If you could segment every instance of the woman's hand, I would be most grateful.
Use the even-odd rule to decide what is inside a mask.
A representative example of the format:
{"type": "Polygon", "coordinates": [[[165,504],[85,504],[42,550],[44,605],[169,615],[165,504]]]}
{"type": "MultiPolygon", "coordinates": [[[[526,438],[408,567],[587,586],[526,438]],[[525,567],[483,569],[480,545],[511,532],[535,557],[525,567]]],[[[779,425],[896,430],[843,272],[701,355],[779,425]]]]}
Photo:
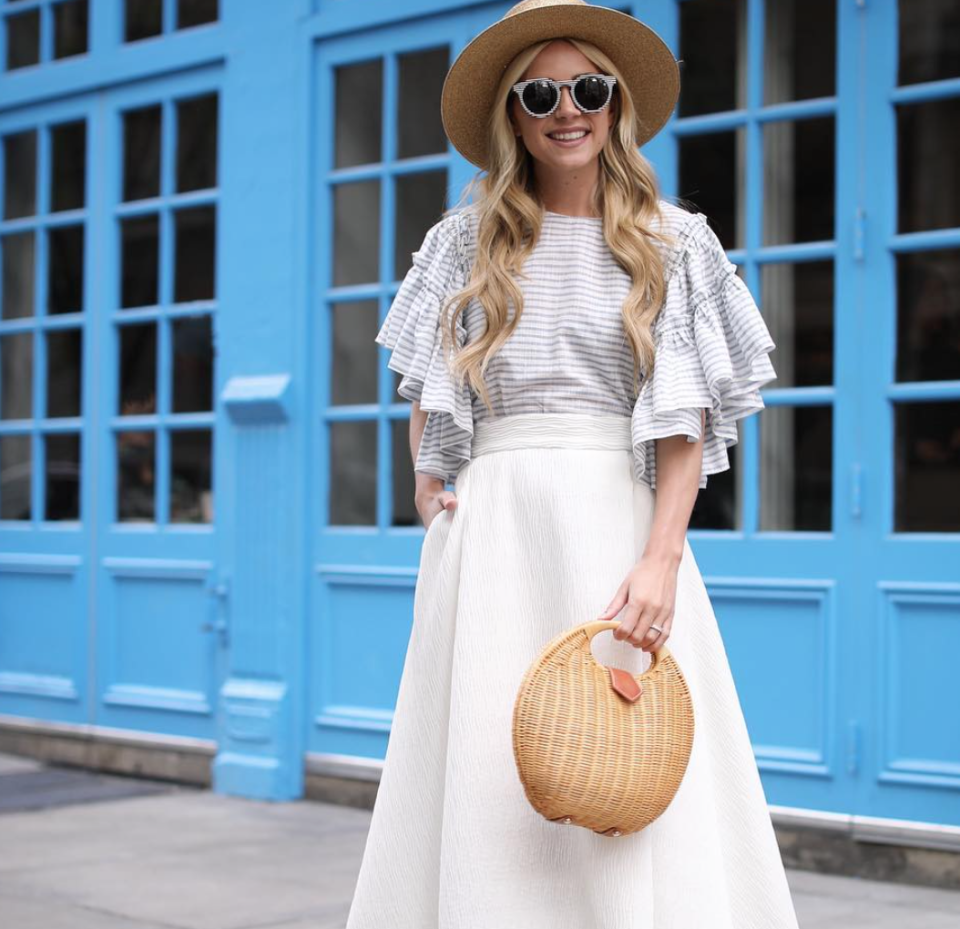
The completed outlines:
{"type": "Polygon", "coordinates": [[[440,479],[424,473],[415,472],[416,485],[415,498],[415,505],[426,530],[435,518],[445,510],[455,510],[458,501],[455,492],[444,490],[444,481],[440,479]]]}
{"type": "Polygon", "coordinates": [[[627,576],[618,589],[614,598],[608,606],[597,618],[603,620],[613,619],[625,607],[620,626],[612,631],[616,640],[626,640],[645,651],[658,651],[666,642],[671,632],[676,600],[677,578],[679,563],[676,559],[659,557],[651,554],[645,554],[627,576]],[[661,632],[651,628],[653,624],[660,626],[661,632]]]}

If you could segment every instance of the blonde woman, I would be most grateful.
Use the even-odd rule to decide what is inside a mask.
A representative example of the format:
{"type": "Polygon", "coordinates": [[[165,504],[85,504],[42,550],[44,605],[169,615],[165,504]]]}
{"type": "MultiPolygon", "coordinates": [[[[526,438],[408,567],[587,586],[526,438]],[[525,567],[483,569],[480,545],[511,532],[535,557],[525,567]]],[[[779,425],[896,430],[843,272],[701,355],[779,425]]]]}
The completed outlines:
{"type": "Polygon", "coordinates": [[[346,929],[797,929],[795,913],[758,771],[718,626],[686,533],[698,489],[729,464],[727,449],[737,441],[737,420],[764,408],[758,389],[776,376],[768,356],[775,346],[752,298],[704,218],[660,199],[655,171],[637,149],[663,126],[675,105],[679,85],[676,62],[658,36],[631,16],[573,0],[525,0],[467,45],[447,75],[441,100],[445,130],[457,150],[486,173],[471,188],[473,203],[453,209],[428,231],[377,337],[412,404],[410,438],[416,476],[416,504],[426,526],[410,636],[386,757],[346,929]],[[640,674],[666,642],[688,680],[697,721],[693,749],[680,787],[665,811],[644,830],[618,836],[546,820],[527,803],[512,752],[512,707],[523,674],[549,639],[596,617],[621,623],[591,642],[597,661],[640,674]]]}

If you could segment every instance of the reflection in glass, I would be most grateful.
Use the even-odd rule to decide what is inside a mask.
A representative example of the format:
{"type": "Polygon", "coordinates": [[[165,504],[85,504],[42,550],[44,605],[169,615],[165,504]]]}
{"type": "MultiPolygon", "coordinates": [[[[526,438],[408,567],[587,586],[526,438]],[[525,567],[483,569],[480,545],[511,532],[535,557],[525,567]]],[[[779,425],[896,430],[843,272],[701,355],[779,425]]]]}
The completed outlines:
{"type": "Polygon", "coordinates": [[[49,251],[48,262],[48,312],[52,314],[83,311],[83,275],[84,229],[82,225],[50,228],[48,240],[49,251]]]}
{"type": "Polygon", "coordinates": [[[88,0],[68,0],[70,1],[53,4],[54,40],[54,59],[60,59],[86,53],[88,49],[88,0]]]}
{"type": "Polygon", "coordinates": [[[707,487],[701,490],[696,499],[689,526],[695,529],[732,530],[740,528],[740,520],[737,494],[740,452],[740,443],[727,450],[730,468],[726,471],[708,476],[707,487]]]}
{"type": "Polygon", "coordinates": [[[85,204],[86,140],[86,122],[82,120],[55,126],[51,132],[52,158],[51,183],[51,210],[55,212],[82,208],[85,204]]]}
{"type": "Polygon", "coordinates": [[[153,521],[155,517],[154,489],[155,485],[155,437],[153,432],[147,431],[132,432],[122,431],[116,434],[117,467],[116,510],[120,521],[134,522],[153,521]]]}
{"type": "Polygon", "coordinates": [[[396,217],[394,265],[394,280],[401,280],[411,266],[411,253],[419,249],[428,229],[440,220],[446,206],[447,182],[446,170],[419,174],[406,174],[396,178],[396,217]]]}
{"type": "Polygon", "coordinates": [[[118,414],[122,416],[151,414],[156,412],[157,336],[155,322],[143,325],[125,325],[119,329],[120,340],[118,414]]]}
{"type": "Polygon", "coordinates": [[[332,187],[334,207],[333,268],[333,286],[343,286],[376,282],[379,278],[380,184],[376,180],[357,183],[339,184],[332,187]]]}
{"type": "Polygon", "coordinates": [[[4,189],[3,193],[4,205],[4,218],[11,219],[35,215],[37,208],[37,135],[35,129],[4,136],[4,189]]]}
{"type": "Polygon", "coordinates": [[[337,168],[380,162],[381,158],[381,117],[383,106],[383,63],[381,58],[366,62],[340,66],[335,69],[335,149],[334,163],[337,168]]]}
{"type": "Polygon", "coordinates": [[[0,520],[29,520],[31,516],[31,478],[32,464],[31,439],[29,435],[0,435],[0,520]]]}
{"type": "Polygon", "coordinates": [[[174,302],[181,303],[196,300],[207,300],[215,297],[215,208],[211,206],[177,210],[174,214],[175,237],[174,302]]]}
{"type": "Polygon", "coordinates": [[[895,453],[895,532],[960,532],[960,495],[956,494],[960,470],[960,401],[895,403],[895,453]]]}
{"type": "Polygon", "coordinates": [[[899,84],[904,85],[960,77],[960,7],[955,0],[911,0],[897,4],[897,20],[899,28],[899,84]]]}
{"type": "Polygon", "coordinates": [[[775,406],[767,408],[760,413],[760,529],[775,531],[830,531],[832,527],[832,406],[809,407],[775,406]]]}
{"type": "Polygon", "coordinates": [[[330,373],[331,403],[335,405],[373,403],[377,402],[377,357],[378,347],[374,340],[378,330],[377,301],[364,301],[357,303],[337,303],[331,307],[332,333],[332,364],[330,373]]]}
{"type": "Polygon", "coordinates": [[[44,496],[44,519],[54,521],[79,519],[80,499],[80,435],[75,433],[45,435],[45,466],[46,482],[44,496]]]}
{"type": "Polygon", "coordinates": [[[764,245],[787,244],[834,239],[835,179],[834,118],[830,116],[800,120],[768,123],[764,127],[764,245]]]}
{"type": "Polygon", "coordinates": [[[449,48],[445,45],[435,49],[398,55],[399,88],[397,114],[397,159],[413,157],[446,152],[448,143],[441,121],[441,92],[445,76],[449,66],[449,48]]]}
{"type": "Polygon", "coordinates": [[[178,0],[177,7],[177,28],[181,29],[218,21],[218,0],[178,0]]]}
{"type": "Polygon", "coordinates": [[[159,219],[155,214],[123,220],[121,224],[121,308],[141,307],[154,305],[158,303],[159,219]]]}
{"type": "Polygon", "coordinates": [[[777,388],[800,386],[826,386],[834,384],[834,315],[833,310],[834,284],[833,261],[827,260],[796,263],[770,263],[761,266],[761,304],[766,322],[777,347],[774,364],[778,375],[776,383],[777,388]]]}
{"type": "Polygon", "coordinates": [[[743,129],[730,132],[714,133],[680,137],[679,142],[679,191],[688,209],[705,214],[725,249],[743,248],[745,244],[744,204],[745,190],[745,135],[743,129]]]}
{"type": "Polygon", "coordinates": [[[201,317],[181,318],[172,321],[173,357],[172,385],[173,389],[172,409],[174,413],[209,411],[213,409],[213,359],[212,316],[206,315],[201,317]]]}
{"type": "Polygon", "coordinates": [[[47,417],[73,417],[81,415],[82,330],[78,329],[50,330],[46,333],[47,346],[47,417]]]}
{"type": "Polygon", "coordinates": [[[158,104],[125,112],[123,119],[123,201],[130,201],[157,196],[160,192],[161,109],[158,104]]]}
{"type": "Polygon", "coordinates": [[[764,96],[766,105],[813,98],[833,96],[836,92],[836,39],[837,17],[836,0],[776,0],[765,5],[765,44],[764,96]]]}
{"type": "Polygon", "coordinates": [[[39,64],[40,15],[39,8],[6,18],[6,28],[7,50],[6,66],[8,70],[39,64]]]}
{"type": "Polygon", "coordinates": [[[681,92],[678,105],[678,115],[682,117],[740,109],[746,106],[746,0],[687,0],[678,4],[680,23],[681,92]]]}
{"type": "Polygon", "coordinates": [[[35,246],[35,237],[33,231],[3,236],[0,240],[0,260],[2,260],[2,298],[3,318],[8,319],[29,317],[34,314],[35,246]]]}
{"type": "Polygon", "coordinates": [[[899,382],[950,380],[960,378],[960,249],[947,249],[931,252],[905,253],[897,255],[897,316],[898,320],[896,378],[899,382]]]}
{"type": "Polygon", "coordinates": [[[162,29],[162,14],[163,0],[126,0],[125,7],[125,20],[124,41],[129,42],[161,34],[162,29]]]}
{"type": "Polygon", "coordinates": [[[955,129],[960,123],[960,96],[896,107],[897,126],[898,226],[900,233],[949,228],[960,226],[960,173],[956,170],[960,159],[960,139],[955,129]]]}
{"type": "Polygon", "coordinates": [[[375,420],[330,422],[330,470],[329,499],[330,525],[374,525],[376,520],[376,490],[377,424],[375,420]]]}
{"type": "Polygon", "coordinates": [[[391,525],[397,527],[424,526],[414,503],[415,487],[415,477],[409,437],[410,427],[410,418],[390,420],[392,456],[393,510],[391,525]]]}
{"type": "Polygon", "coordinates": [[[0,417],[4,420],[27,419],[32,417],[33,361],[33,332],[23,332],[0,336],[0,417]]]}
{"type": "Polygon", "coordinates": [[[170,523],[210,523],[213,519],[213,500],[211,488],[212,458],[212,439],[210,430],[177,430],[170,433],[171,453],[170,509],[170,523]]]}
{"type": "Polygon", "coordinates": [[[177,105],[177,122],[176,191],[181,192],[215,187],[217,183],[218,101],[217,94],[208,94],[203,96],[179,101],[177,105]]]}

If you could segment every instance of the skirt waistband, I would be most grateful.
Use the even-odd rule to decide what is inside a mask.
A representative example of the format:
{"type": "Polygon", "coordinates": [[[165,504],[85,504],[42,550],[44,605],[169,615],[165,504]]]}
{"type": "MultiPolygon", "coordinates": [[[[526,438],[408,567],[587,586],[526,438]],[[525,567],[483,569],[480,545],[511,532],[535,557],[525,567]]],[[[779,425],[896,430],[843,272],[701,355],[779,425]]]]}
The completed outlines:
{"type": "Polygon", "coordinates": [[[587,448],[615,450],[623,449],[632,450],[631,419],[630,415],[583,413],[529,413],[501,416],[475,424],[471,455],[475,456],[490,452],[516,448],[532,447],[587,448]]]}

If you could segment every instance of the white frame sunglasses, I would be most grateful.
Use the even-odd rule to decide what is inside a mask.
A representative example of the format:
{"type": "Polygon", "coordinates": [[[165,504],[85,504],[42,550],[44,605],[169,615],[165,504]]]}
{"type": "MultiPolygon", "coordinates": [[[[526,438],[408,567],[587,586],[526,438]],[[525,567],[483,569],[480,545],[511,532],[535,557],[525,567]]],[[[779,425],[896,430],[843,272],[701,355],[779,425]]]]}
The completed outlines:
{"type": "Polygon", "coordinates": [[[610,103],[617,80],[615,76],[598,73],[588,73],[569,80],[555,80],[547,78],[536,78],[518,82],[512,86],[512,90],[516,93],[525,112],[532,117],[540,119],[548,117],[556,110],[560,103],[563,87],[569,87],[571,98],[577,108],[585,114],[596,114],[605,109],[610,103]],[[607,95],[605,100],[599,107],[591,109],[584,107],[577,98],[576,86],[581,82],[592,78],[601,79],[607,86],[607,95]],[[526,87],[533,84],[541,84],[548,85],[555,95],[554,103],[548,111],[543,113],[532,112],[524,99],[524,91],[526,87]]]}

